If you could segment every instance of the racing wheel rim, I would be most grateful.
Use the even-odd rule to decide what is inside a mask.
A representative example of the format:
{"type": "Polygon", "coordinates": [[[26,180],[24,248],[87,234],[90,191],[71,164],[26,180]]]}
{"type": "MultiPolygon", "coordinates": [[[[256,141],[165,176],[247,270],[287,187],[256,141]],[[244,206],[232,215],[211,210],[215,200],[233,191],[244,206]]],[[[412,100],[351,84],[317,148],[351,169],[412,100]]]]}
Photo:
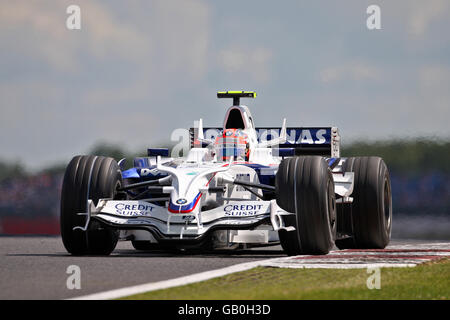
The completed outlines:
{"type": "Polygon", "coordinates": [[[392,206],[390,184],[388,178],[385,178],[384,185],[384,190],[383,195],[384,199],[384,215],[386,227],[387,232],[390,233],[391,228],[392,216],[392,206]]]}
{"type": "Polygon", "coordinates": [[[336,226],[336,200],[334,194],[334,184],[332,183],[332,179],[328,179],[327,184],[327,203],[328,215],[330,226],[330,228],[334,235],[334,230],[336,226]]]}

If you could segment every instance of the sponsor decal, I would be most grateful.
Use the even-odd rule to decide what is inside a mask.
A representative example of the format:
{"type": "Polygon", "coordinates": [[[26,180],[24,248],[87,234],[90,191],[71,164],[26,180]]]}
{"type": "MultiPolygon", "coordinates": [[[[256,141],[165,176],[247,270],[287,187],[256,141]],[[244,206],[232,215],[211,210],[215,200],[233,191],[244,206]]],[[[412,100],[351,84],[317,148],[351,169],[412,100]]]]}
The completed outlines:
{"type": "Polygon", "coordinates": [[[256,215],[260,211],[263,206],[263,204],[231,204],[224,207],[224,212],[226,216],[252,216],[256,215]]]}
{"type": "MultiPolygon", "coordinates": [[[[287,129],[287,144],[301,145],[302,144],[323,144],[327,143],[329,134],[326,129],[304,129],[300,130],[296,129],[287,129]]],[[[266,130],[260,129],[257,133],[259,141],[267,141],[278,138],[280,134],[280,129],[272,129],[266,130]]]]}
{"type": "MultiPolygon", "coordinates": [[[[331,128],[310,128],[306,129],[298,128],[287,128],[287,138],[286,145],[296,145],[331,144],[331,128]]],[[[262,128],[255,128],[256,132],[259,142],[272,140],[278,138],[280,135],[281,128],[274,128],[270,129],[262,128]]],[[[204,130],[205,139],[214,140],[217,136],[221,135],[221,130],[214,128],[211,128],[204,130]]]]}
{"type": "Polygon", "coordinates": [[[153,176],[158,175],[159,171],[156,169],[155,169],[144,168],[140,169],[140,175],[141,177],[150,176],[148,175],[153,176]]]}
{"type": "Polygon", "coordinates": [[[187,200],[183,198],[179,198],[181,199],[176,200],[176,204],[182,205],[187,203],[187,200]]]}
{"type": "Polygon", "coordinates": [[[150,205],[140,204],[134,204],[119,203],[115,204],[116,214],[123,216],[149,216],[152,211],[154,207],[150,205]]]}

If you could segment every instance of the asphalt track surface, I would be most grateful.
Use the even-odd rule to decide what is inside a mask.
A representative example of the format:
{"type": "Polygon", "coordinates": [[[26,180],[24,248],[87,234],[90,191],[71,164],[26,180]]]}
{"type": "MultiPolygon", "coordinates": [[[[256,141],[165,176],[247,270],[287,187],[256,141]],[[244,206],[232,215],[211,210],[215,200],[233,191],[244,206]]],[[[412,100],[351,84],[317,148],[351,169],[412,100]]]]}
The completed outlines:
{"type": "MultiPolygon", "coordinates": [[[[129,242],[120,242],[112,255],[106,257],[96,256],[75,257],[68,254],[65,250],[59,237],[0,237],[0,299],[66,299],[124,287],[171,279],[211,270],[222,268],[241,263],[285,256],[280,246],[275,246],[235,252],[221,252],[204,254],[170,253],[158,252],[152,253],[135,251],[129,242]],[[81,289],[68,289],[66,283],[69,276],[66,272],[69,265],[76,265],[80,267],[81,273],[81,289]]],[[[428,242],[408,240],[397,241],[393,240],[390,244],[411,244],[428,242]]]]}
{"type": "Polygon", "coordinates": [[[67,254],[60,237],[0,237],[0,299],[65,299],[140,284],[165,280],[221,268],[241,263],[285,256],[280,247],[275,246],[237,252],[222,252],[211,254],[196,254],[155,252],[151,253],[137,251],[131,246],[131,242],[119,242],[114,252],[109,256],[91,256],[75,257],[67,254]],[[68,290],[66,285],[67,279],[70,275],[66,273],[69,265],[76,265],[80,267],[81,273],[81,289],[68,290]]]}

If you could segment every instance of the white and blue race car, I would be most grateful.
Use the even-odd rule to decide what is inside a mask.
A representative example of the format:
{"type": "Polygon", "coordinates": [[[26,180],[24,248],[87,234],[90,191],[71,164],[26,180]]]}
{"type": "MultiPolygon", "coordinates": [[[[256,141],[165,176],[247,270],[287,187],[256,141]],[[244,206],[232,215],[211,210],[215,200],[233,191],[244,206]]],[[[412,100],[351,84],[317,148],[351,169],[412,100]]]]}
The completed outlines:
{"type": "Polygon", "coordinates": [[[195,127],[190,129],[190,149],[186,157],[169,157],[169,149],[148,149],[148,157],[134,158],[134,167],[124,170],[124,160],[117,162],[113,158],[98,156],[75,156],[68,165],[64,177],[61,198],[61,234],[64,245],[68,252],[75,255],[94,254],[111,254],[119,240],[129,240],[137,250],[233,249],[280,244],[288,255],[313,254],[327,254],[335,243],[338,248],[383,248],[389,243],[392,223],[392,206],[390,178],[386,163],[379,157],[340,158],[340,138],[337,128],[287,127],[285,118],[281,128],[256,128],[249,107],[240,104],[240,98],[254,98],[257,93],[245,91],[218,91],[218,98],[233,98],[233,105],[227,110],[222,128],[205,128],[200,119],[195,127]]]}

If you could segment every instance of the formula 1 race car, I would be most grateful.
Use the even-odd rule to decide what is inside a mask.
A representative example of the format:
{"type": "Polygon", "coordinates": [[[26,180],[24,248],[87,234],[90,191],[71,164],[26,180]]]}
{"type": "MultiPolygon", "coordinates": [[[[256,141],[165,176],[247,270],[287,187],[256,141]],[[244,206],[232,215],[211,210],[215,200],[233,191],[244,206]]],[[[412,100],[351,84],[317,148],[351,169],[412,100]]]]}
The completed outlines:
{"type": "Polygon", "coordinates": [[[245,91],[218,92],[218,98],[233,98],[233,105],[227,110],[222,128],[204,127],[201,118],[189,132],[189,151],[186,157],[169,157],[169,149],[148,149],[148,157],[134,158],[134,167],[125,170],[124,159],[118,162],[112,158],[100,156],[75,156],[66,167],[61,196],[61,234],[64,245],[68,252],[75,255],[94,254],[110,255],[119,240],[129,240],[137,250],[196,250],[233,249],[280,244],[288,255],[313,254],[327,254],[335,244],[338,248],[383,248],[389,243],[392,223],[392,206],[390,176],[385,162],[379,157],[340,158],[340,136],[336,127],[286,127],[286,118],[280,128],[256,128],[249,107],[240,104],[240,98],[255,98],[257,93],[245,91]]]}

